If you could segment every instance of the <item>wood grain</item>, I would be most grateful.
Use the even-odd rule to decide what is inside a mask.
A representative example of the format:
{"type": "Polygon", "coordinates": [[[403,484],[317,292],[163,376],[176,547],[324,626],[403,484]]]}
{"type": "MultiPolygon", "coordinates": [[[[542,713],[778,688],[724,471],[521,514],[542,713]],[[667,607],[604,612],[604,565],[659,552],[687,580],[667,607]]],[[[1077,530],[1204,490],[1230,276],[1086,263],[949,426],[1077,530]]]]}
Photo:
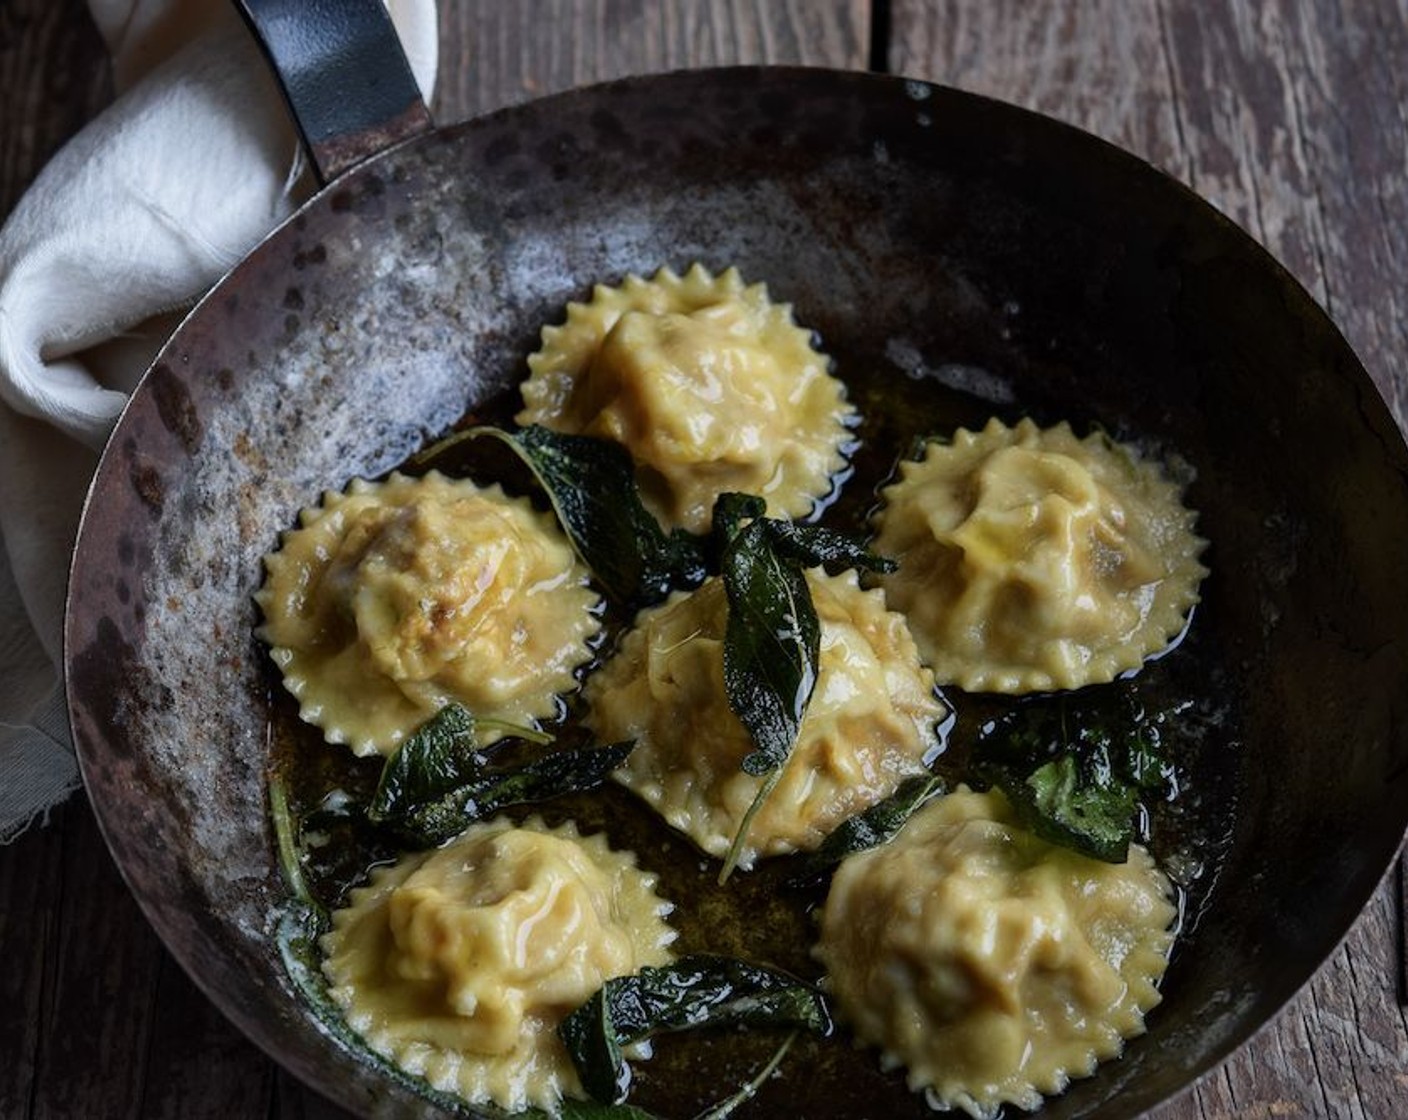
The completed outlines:
{"type": "Polygon", "coordinates": [[[10,964],[0,972],[0,1060],[0,1117],[27,1116],[39,1070],[49,1056],[43,1051],[43,1023],[53,1002],[55,957],[51,950],[57,932],[62,879],[63,821],[57,819],[46,829],[30,833],[10,849],[0,849],[0,953],[10,964]]]}
{"type": "MultiPolygon", "coordinates": [[[[1025,104],[1089,129],[1149,159],[1215,202],[1271,249],[1333,314],[1404,424],[1408,417],[1408,0],[1247,0],[1219,5],[1180,0],[834,0],[524,0],[441,0],[441,79],[433,111],[448,122],[582,83],[685,66],[771,61],[861,68],[874,56],[890,69],[1025,104]]],[[[111,864],[87,806],[78,799],[0,855],[0,1117],[257,1117],[329,1120],[345,1115],[288,1077],[225,1022],[157,944],[111,864]]],[[[1378,893],[1341,949],[1271,1027],[1193,1091],[1157,1112],[1159,1120],[1264,1117],[1394,1118],[1408,1115],[1408,1028],[1397,1000],[1398,906],[1393,882],[1378,893]]],[[[6,213],[55,148],[107,101],[109,83],[100,43],[79,0],[0,0],[0,213],[6,213]]]]}
{"type": "Polygon", "coordinates": [[[111,83],[104,47],[79,0],[8,0],[0,6],[0,90],[4,90],[3,113],[4,128],[0,130],[0,214],[7,214],[35,174],[54,151],[109,100],[111,83]]]}
{"type": "Polygon", "coordinates": [[[772,63],[858,68],[865,65],[869,47],[870,6],[867,0],[800,0],[711,2],[703,0],[663,3],[623,0],[533,0],[509,5],[492,0],[441,4],[441,71],[433,110],[438,121],[450,122],[579,85],[687,67],[772,63]]]}
{"type": "MultiPolygon", "coordinates": [[[[136,1041],[155,1010],[150,971],[164,955],[117,874],[86,805],[80,798],[55,814],[47,829],[32,830],[10,848],[0,849],[0,948],[7,963],[0,979],[0,1117],[69,1117],[79,1115],[137,1115],[145,1083],[136,1041]]],[[[102,43],[79,0],[13,0],[0,7],[0,208],[6,214],[51,154],[110,99],[110,76],[102,43]]]]}

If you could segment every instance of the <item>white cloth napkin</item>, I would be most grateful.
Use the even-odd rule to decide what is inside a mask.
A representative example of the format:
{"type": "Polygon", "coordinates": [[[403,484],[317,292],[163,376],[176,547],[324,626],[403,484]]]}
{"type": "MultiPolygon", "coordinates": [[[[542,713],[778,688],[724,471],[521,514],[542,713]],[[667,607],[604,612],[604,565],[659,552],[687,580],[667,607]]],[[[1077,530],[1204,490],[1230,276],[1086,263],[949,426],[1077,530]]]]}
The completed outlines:
{"type": "MultiPolygon", "coordinates": [[[[89,0],[93,17],[113,56],[116,101],[57,153],[0,228],[0,554],[0,844],[12,839],[75,789],[78,783],[59,674],[65,582],[82,500],[103,443],[132,388],[184,310],[302,201],[310,186],[288,114],[263,58],[229,0],[89,0]]],[[[437,45],[435,0],[386,0],[419,86],[428,102],[435,80],[437,45]]]]}

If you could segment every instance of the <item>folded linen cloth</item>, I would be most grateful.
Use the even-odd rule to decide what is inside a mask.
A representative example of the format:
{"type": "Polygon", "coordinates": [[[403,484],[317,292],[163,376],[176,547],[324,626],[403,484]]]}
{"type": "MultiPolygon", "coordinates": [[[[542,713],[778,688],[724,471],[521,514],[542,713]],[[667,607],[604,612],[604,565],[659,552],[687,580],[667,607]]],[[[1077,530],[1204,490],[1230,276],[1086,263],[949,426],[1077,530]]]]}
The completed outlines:
{"type": "MultiPolygon", "coordinates": [[[[231,0],[90,0],[91,13],[112,54],[117,100],[56,154],[0,228],[0,843],[8,842],[74,790],[78,783],[59,673],[65,582],[82,501],[100,449],[137,380],[186,309],[300,202],[312,187],[281,95],[231,0]]],[[[437,41],[435,0],[385,0],[425,99],[435,84],[437,41]]]]}

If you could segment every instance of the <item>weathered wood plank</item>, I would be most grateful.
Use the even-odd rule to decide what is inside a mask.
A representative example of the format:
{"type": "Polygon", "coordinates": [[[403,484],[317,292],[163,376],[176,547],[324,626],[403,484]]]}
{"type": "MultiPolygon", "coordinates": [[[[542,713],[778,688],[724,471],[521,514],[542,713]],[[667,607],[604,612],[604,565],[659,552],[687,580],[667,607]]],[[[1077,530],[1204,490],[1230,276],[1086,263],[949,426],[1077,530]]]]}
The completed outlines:
{"type": "Polygon", "coordinates": [[[7,214],[25,188],[50,155],[109,99],[111,85],[104,47],[80,0],[8,0],[0,6],[0,88],[5,94],[0,119],[0,214],[7,214]]]}
{"type": "Polygon", "coordinates": [[[437,120],[449,122],[580,85],[632,75],[682,68],[747,63],[785,63],[858,68],[867,64],[870,0],[829,0],[825,2],[750,0],[681,0],[669,3],[643,3],[626,0],[531,0],[507,5],[494,0],[462,0],[441,5],[441,71],[434,109],[437,120]]]}
{"type": "Polygon", "coordinates": [[[35,1079],[31,1115],[37,1120],[58,1120],[78,1116],[141,1117],[146,1078],[146,1043],[155,1015],[156,976],[164,954],[130,894],[125,891],[87,804],[78,801],[64,809],[65,850],[61,873],[62,892],[58,923],[48,947],[54,961],[54,986],[41,1017],[42,1040],[35,1079]]]}
{"type": "Polygon", "coordinates": [[[954,2],[935,4],[917,0],[894,0],[889,70],[964,89],[1031,108],[1081,126],[1185,177],[1173,73],[1159,33],[1158,12],[1145,0],[1133,3],[1111,0],[1023,3],[1019,0],[997,0],[991,3],[954,2]]]}
{"type": "MultiPolygon", "coordinates": [[[[47,828],[29,833],[0,856],[0,947],[7,962],[0,989],[0,1116],[139,1115],[144,1073],[131,1045],[150,1017],[154,996],[147,983],[159,949],[110,861],[86,805],[79,800],[56,813],[47,828]]],[[[81,0],[13,0],[0,8],[0,213],[6,213],[52,153],[109,100],[110,82],[104,49],[81,0]]]]}
{"type": "Polygon", "coordinates": [[[171,957],[162,952],[155,994],[155,1011],[146,1056],[141,1120],[183,1120],[208,1114],[216,1101],[226,1116],[261,1116],[266,1112],[277,1074],[271,1061],[245,1039],[229,1020],[200,992],[171,957]]]}
{"type": "Polygon", "coordinates": [[[0,1080],[0,1117],[20,1117],[28,1114],[38,1068],[43,1060],[44,1041],[41,1025],[45,1003],[52,1000],[54,963],[48,947],[54,939],[59,921],[59,907],[65,833],[62,810],[55,814],[47,828],[33,828],[0,856],[0,960],[7,962],[0,972],[0,1080]]]}

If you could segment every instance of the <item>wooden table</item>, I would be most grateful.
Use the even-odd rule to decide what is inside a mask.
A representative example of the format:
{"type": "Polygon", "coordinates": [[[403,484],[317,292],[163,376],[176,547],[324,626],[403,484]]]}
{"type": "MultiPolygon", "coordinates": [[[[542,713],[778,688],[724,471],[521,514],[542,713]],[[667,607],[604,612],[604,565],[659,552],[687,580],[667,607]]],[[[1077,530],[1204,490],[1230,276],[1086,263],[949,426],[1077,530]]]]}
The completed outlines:
{"type": "MultiPolygon", "coordinates": [[[[799,63],[898,72],[997,96],[1076,123],[1150,159],[1216,203],[1283,260],[1340,324],[1403,424],[1408,417],[1408,4],[1403,0],[881,0],[518,0],[441,0],[442,60],[435,115],[447,122],[573,85],[646,71],[735,62],[799,63]]],[[[169,958],[135,908],[80,796],[0,856],[0,1118],[149,1118],[332,1117],[344,1114],[303,1088],[233,1030],[169,958]]],[[[1408,1117],[1408,1033],[1399,994],[1397,874],[1378,893],[1343,946],[1273,1024],[1217,1072],[1155,1114],[1162,1120],[1223,1117],[1408,1117]]],[[[80,0],[0,0],[0,213],[7,212],[50,153],[111,97],[103,49],[80,0]]]]}

